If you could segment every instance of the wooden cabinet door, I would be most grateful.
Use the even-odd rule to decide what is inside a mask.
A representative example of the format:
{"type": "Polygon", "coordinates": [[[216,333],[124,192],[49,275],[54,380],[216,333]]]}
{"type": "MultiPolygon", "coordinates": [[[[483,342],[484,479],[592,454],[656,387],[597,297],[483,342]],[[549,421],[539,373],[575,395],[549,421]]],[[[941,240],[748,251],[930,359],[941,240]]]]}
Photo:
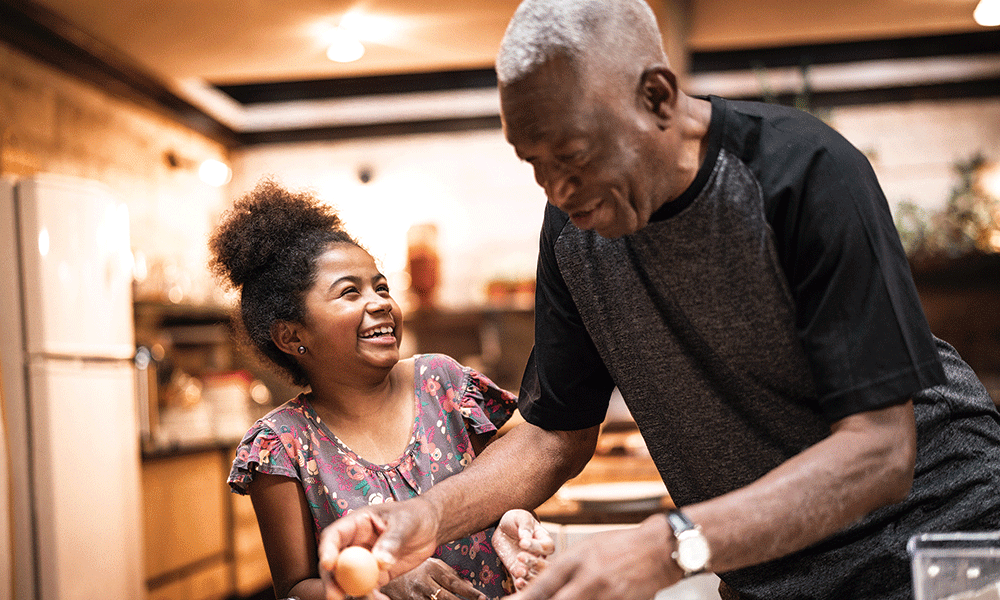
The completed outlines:
{"type": "Polygon", "coordinates": [[[209,451],[148,460],[143,463],[143,490],[146,580],[150,581],[169,573],[220,557],[224,557],[228,549],[229,522],[228,517],[228,487],[226,483],[228,465],[219,451],[209,451]]]}

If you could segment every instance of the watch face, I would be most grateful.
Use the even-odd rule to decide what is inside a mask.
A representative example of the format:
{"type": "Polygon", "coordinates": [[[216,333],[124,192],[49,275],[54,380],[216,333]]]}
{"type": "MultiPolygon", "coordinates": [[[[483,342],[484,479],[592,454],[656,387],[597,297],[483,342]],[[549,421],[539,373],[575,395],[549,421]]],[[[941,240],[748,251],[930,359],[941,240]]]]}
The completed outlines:
{"type": "Polygon", "coordinates": [[[707,539],[699,533],[695,533],[695,535],[683,535],[677,542],[677,562],[687,573],[703,571],[707,566],[710,555],[707,539]]]}

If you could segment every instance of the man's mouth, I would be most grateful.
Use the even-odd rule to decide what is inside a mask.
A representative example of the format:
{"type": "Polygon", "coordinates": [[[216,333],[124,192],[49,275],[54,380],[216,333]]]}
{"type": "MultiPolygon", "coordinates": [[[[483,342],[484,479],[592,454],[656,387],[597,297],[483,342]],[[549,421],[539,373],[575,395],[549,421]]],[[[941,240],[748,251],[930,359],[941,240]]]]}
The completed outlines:
{"type": "Polygon", "coordinates": [[[592,221],[598,208],[603,204],[603,201],[598,203],[588,210],[579,210],[569,213],[569,216],[574,225],[581,229],[588,229],[592,227],[592,221]]]}

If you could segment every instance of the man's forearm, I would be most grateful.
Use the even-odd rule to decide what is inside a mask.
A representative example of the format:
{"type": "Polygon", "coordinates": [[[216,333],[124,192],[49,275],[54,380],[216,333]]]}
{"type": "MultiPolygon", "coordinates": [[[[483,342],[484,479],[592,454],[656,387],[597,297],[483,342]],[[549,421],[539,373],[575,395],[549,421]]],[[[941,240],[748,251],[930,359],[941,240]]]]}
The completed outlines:
{"type": "Polygon", "coordinates": [[[440,543],[460,538],[492,525],[508,510],[514,508],[533,509],[553,495],[565,481],[579,473],[594,453],[599,427],[578,431],[547,431],[526,423],[517,426],[490,445],[464,471],[437,484],[421,496],[434,504],[439,516],[438,538],[440,543]]]}
{"type": "Polygon", "coordinates": [[[916,436],[911,403],[848,417],[836,426],[830,437],[794,457],[751,485],[709,501],[683,508],[694,521],[701,524],[713,548],[712,569],[726,571],[764,562],[798,551],[829,536],[875,509],[902,500],[912,483],[916,436]]]}

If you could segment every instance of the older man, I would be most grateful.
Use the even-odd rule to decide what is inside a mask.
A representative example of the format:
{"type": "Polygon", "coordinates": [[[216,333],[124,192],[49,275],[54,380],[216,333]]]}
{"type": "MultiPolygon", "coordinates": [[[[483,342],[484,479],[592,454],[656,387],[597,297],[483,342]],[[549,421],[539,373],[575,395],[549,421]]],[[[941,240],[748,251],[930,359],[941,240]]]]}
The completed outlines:
{"type": "Polygon", "coordinates": [[[1000,415],[973,373],[954,351],[930,334],[885,199],[865,157],[829,127],[807,114],[783,107],[685,95],[666,61],[654,15],[642,0],[525,0],[509,25],[496,62],[505,134],[519,157],[529,163],[548,197],[538,267],[535,347],[522,384],[521,409],[526,421],[485,451],[468,470],[441,483],[419,499],[380,507],[334,524],[325,534],[320,553],[326,565],[350,542],[375,543],[398,573],[425,557],[436,544],[484,527],[512,507],[535,507],[591,457],[613,386],[620,388],[679,511],[649,518],[636,528],[596,536],[558,556],[518,599],[645,598],[689,575],[711,569],[720,575],[725,596],[749,599],[903,599],[911,597],[906,540],[920,531],[1000,529],[1000,415]]]}

